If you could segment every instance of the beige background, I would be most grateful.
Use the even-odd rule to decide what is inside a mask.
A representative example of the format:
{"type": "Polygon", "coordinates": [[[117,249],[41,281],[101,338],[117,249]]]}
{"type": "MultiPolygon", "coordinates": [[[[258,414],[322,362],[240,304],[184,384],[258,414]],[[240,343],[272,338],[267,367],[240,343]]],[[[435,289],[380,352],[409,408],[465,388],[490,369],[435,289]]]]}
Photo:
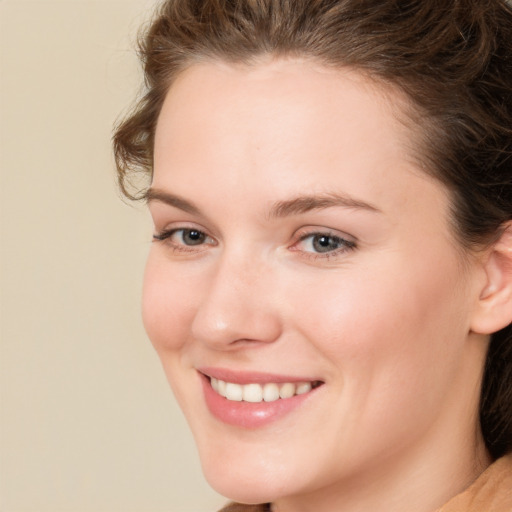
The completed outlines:
{"type": "Polygon", "coordinates": [[[186,512],[214,511],[226,500],[211,492],[202,478],[196,452],[184,421],[175,404],[157,360],[142,329],[139,306],[142,271],[151,232],[144,208],[124,205],[116,192],[110,145],[111,127],[118,114],[128,106],[141,81],[133,50],[136,30],[155,1],[151,0],[64,0],[56,1],[0,0],[0,129],[1,211],[0,508],[0,512],[186,512]]]}

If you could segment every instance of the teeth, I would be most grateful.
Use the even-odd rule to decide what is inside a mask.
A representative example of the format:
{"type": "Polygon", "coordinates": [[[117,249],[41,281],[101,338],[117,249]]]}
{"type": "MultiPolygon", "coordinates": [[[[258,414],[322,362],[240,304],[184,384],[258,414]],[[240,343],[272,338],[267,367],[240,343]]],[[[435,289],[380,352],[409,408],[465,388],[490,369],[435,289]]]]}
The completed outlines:
{"type": "Polygon", "coordinates": [[[225,397],[226,395],[226,382],[221,380],[218,380],[218,390],[217,390],[219,394],[225,397]]]}
{"type": "Polygon", "coordinates": [[[247,384],[249,385],[240,386],[243,391],[243,400],[249,402],[261,402],[263,399],[263,389],[261,385],[257,384],[247,384]]]}
{"type": "Polygon", "coordinates": [[[294,396],[296,386],[292,383],[286,383],[280,386],[279,394],[280,398],[285,399],[294,396]]]}
{"type": "Polygon", "coordinates": [[[270,402],[279,399],[279,387],[277,384],[273,383],[268,383],[264,385],[263,390],[263,397],[264,401],[270,402]]]}
{"type": "Polygon", "coordinates": [[[211,378],[211,386],[217,393],[229,400],[234,401],[243,401],[257,403],[264,401],[269,402],[275,401],[279,399],[284,399],[309,392],[313,389],[314,384],[310,382],[290,383],[284,383],[280,384],[274,383],[267,383],[263,385],[254,383],[243,385],[223,381],[219,379],[211,378]]]}
{"type": "Polygon", "coordinates": [[[228,400],[235,401],[242,401],[243,397],[243,387],[245,387],[246,386],[241,386],[237,384],[227,382],[225,388],[225,396],[228,400]]]}
{"type": "Polygon", "coordinates": [[[308,382],[304,382],[306,383],[301,383],[297,385],[295,393],[297,394],[297,395],[306,393],[312,390],[312,384],[308,382]]]}

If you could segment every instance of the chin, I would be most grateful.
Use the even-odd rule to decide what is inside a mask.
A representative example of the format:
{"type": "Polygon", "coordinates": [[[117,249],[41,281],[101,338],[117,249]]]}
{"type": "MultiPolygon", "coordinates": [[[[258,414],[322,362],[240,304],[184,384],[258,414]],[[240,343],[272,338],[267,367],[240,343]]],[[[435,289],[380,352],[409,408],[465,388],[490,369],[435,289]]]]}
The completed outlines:
{"type": "MultiPolygon", "coordinates": [[[[224,454],[220,453],[216,458],[208,457],[201,457],[201,461],[204,475],[210,486],[218,493],[235,502],[246,504],[272,503],[281,499],[310,493],[322,486],[322,475],[315,474],[314,467],[314,462],[305,465],[303,461],[295,459],[282,453],[277,457],[267,453],[266,457],[262,456],[261,451],[248,457],[244,457],[242,452],[233,447],[230,453],[224,454]]],[[[323,475],[325,483],[329,476],[323,475]]]]}
{"type": "Polygon", "coordinates": [[[240,503],[251,504],[267,503],[294,492],[289,487],[290,482],[294,481],[293,471],[284,464],[275,464],[283,458],[275,458],[270,455],[264,459],[261,454],[261,449],[259,454],[248,454],[234,446],[229,450],[205,453],[200,453],[201,462],[204,475],[208,483],[215,491],[229,499],[240,503]]]}
{"type": "Polygon", "coordinates": [[[219,467],[212,468],[211,473],[207,471],[204,472],[206,479],[209,484],[215,491],[229,499],[239,503],[248,504],[258,504],[272,502],[286,494],[282,486],[271,477],[262,475],[258,478],[244,473],[240,473],[239,469],[235,466],[228,470],[217,468],[219,467]]]}

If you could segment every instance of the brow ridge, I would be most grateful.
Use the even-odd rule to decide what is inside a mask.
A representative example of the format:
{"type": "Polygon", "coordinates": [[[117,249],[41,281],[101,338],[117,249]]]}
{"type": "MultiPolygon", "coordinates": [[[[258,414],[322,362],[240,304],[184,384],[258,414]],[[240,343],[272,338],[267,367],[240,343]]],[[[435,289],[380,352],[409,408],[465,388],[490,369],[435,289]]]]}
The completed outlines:
{"type": "MultiPolygon", "coordinates": [[[[310,211],[335,207],[340,207],[365,210],[373,212],[381,212],[378,208],[371,204],[344,194],[332,193],[327,194],[311,195],[302,195],[291,199],[278,201],[271,206],[268,216],[269,219],[279,218],[306,213],[310,211]]],[[[157,188],[151,188],[145,193],[144,198],[147,203],[157,201],[179,209],[188,213],[196,215],[201,215],[201,211],[194,203],[179,196],[157,188]]]]}
{"type": "Polygon", "coordinates": [[[179,209],[190,214],[199,215],[201,214],[200,209],[192,202],[181,197],[157,188],[149,188],[144,195],[144,200],[148,203],[155,201],[161,202],[168,205],[179,209]]]}
{"type": "Polygon", "coordinates": [[[277,218],[306,213],[313,210],[323,209],[333,207],[341,207],[355,209],[360,209],[378,213],[381,211],[378,208],[371,204],[344,194],[332,193],[327,194],[299,196],[288,200],[278,201],[271,207],[269,217],[272,218],[277,218]]]}

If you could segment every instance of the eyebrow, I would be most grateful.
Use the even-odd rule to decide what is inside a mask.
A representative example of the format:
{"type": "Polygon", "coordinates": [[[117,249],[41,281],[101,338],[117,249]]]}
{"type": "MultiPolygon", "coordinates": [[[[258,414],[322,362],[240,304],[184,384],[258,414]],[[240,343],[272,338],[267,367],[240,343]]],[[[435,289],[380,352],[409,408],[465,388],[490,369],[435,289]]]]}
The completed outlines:
{"type": "Polygon", "coordinates": [[[144,195],[143,199],[148,203],[155,201],[161,202],[168,205],[176,208],[188,213],[196,215],[201,215],[201,212],[199,208],[191,202],[181,197],[156,188],[149,188],[144,195]]]}
{"type": "MultiPolygon", "coordinates": [[[[377,213],[382,213],[377,207],[371,204],[344,194],[330,193],[329,194],[307,195],[299,196],[288,200],[276,201],[269,210],[268,219],[279,218],[306,213],[310,211],[335,207],[342,207],[346,208],[364,210],[377,213]]],[[[185,212],[195,215],[202,215],[201,210],[193,203],[181,197],[162,190],[157,188],[151,188],[145,193],[144,198],[147,203],[157,201],[179,209],[185,212]]]]}
{"type": "Polygon", "coordinates": [[[326,194],[298,196],[289,200],[278,201],[271,207],[269,218],[278,218],[305,213],[314,210],[324,209],[332,207],[341,207],[353,209],[365,210],[377,213],[382,213],[377,207],[371,204],[344,194],[330,193],[326,194]]]}

